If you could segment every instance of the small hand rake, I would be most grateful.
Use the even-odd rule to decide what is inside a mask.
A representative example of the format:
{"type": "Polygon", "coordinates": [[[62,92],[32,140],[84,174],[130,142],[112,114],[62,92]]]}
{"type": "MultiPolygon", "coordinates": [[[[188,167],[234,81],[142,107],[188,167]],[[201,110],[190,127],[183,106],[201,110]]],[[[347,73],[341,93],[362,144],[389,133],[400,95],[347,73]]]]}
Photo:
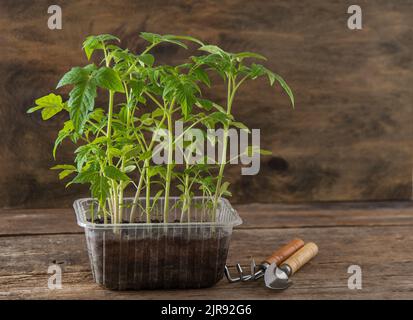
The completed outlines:
{"type": "Polygon", "coordinates": [[[266,259],[257,266],[254,259],[251,261],[250,274],[244,274],[244,270],[238,262],[236,265],[236,269],[238,273],[238,277],[233,277],[230,273],[229,269],[226,265],[224,270],[225,275],[230,283],[238,282],[253,281],[264,277],[265,283],[268,288],[275,289],[284,289],[291,285],[289,278],[294,273],[317,254],[318,250],[317,246],[313,243],[309,243],[305,245],[303,240],[299,239],[293,239],[292,241],[275,251],[266,259]]]}

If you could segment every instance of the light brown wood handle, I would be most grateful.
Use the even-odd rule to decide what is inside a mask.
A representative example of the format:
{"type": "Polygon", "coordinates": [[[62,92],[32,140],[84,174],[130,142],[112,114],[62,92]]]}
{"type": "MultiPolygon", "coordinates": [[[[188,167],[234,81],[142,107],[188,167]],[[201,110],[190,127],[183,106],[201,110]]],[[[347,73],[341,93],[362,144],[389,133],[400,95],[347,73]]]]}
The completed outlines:
{"type": "Polygon", "coordinates": [[[299,250],[286,260],[284,261],[283,265],[288,265],[291,269],[291,275],[292,275],[296,272],[309,261],[316,256],[318,252],[318,248],[316,244],[312,242],[306,244],[299,250]]]}
{"type": "Polygon", "coordinates": [[[294,239],[287,244],[272,253],[271,256],[268,257],[262,262],[270,264],[274,263],[278,266],[285,260],[295,252],[304,246],[304,241],[300,239],[296,238],[298,239],[294,239]]]}

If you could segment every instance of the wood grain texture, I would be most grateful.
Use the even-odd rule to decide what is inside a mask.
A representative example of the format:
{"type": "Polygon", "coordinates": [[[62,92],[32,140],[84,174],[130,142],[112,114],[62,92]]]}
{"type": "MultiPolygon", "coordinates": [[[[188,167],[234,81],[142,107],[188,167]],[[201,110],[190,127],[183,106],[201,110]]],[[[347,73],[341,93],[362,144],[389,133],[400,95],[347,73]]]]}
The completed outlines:
{"type": "Polygon", "coordinates": [[[305,244],[305,246],[296,252],[281,264],[289,266],[291,272],[288,277],[290,277],[296,273],[298,271],[306,264],[317,255],[318,251],[318,247],[314,242],[310,242],[305,244]]]}
{"type": "MultiPolygon", "coordinates": [[[[358,1],[363,10],[363,31],[349,31],[346,26],[348,1],[260,1],[256,0],[188,1],[167,0],[141,1],[129,0],[117,1],[55,0],[63,8],[63,30],[55,31],[47,29],[47,0],[29,1],[0,1],[1,50],[0,55],[0,149],[0,207],[60,207],[68,204],[75,198],[87,193],[86,189],[77,187],[66,190],[49,168],[54,164],[51,158],[52,142],[61,124],[41,121],[38,115],[26,116],[25,111],[36,98],[53,90],[60,76],[72,66],[88,63],[80,50],[82,41],[89,34],[112,33],[120,37],[123,45],[135,51],[144,44],[136,37],[139,31],[193,35],[207,42],[216,43],[230,51],[250,50],[260,52],[269,58],[267,66],[284,76],[295,92],[297,109],[292,111],[280,89],[270,89],[264,81],[255,81],[242,89],[234,107],[236,116],[251,127],[261,129],[263,147],[273,151],[273,156],[262,158],[260,175],[241,177],[239,167],[231,168],[226,175],[233,184],[234,202],[278,202],[410,199],[412,192],[412,144],[413,132],[411,107],[413,92],[409,84],[413,82],[413,50],[411,2],[406,0],[384,1],[358,1]]],[[[180,62],[186,53],[172,46],[163,46],[155,51],[160,61],[180,62]]],[[[61,149],[58,162],[70,161],[73,149],[68,143],[61,149]]],[[[213,97],[220,101],[224,98],[222,89],[214,88],[213,97]]]]}
{"type": "Polygon", "coordinates": [[[273,264],[273,263],[279,266],[281,262],[285,261],[288,257],[292,255],[305,245],[304,241],[301,239],[296,238],[290,241],[272,253],[263,260],[263,263],[265,263],[269,265],[273,264]]]}
{"type": "MultiPolygon", "coordinates": [[[[338,225],[342,227],[363,226],[413,226],[413,202],[409,201],[401,202],[368,202],[346,203],[318,203],[296,204],[260,204],[236,205],[235,208],[243,220],[243,224],[236,228],[243,229],[278,228],[282,229],[295,228],[322,228],[333,227],[338,225]]],[[[22,235],[67,234],[72,233],[79,234],[83,233],[82,228],[78,227],[73,209],[6,209],[0,210],[0,237],[22,235]]],[[[272,252],[276,248],[272,248],[268,253],[272,252]]]]}
{"type": "MultiPolygon", "coordinates": [[[[83,233],[73,233],[73,221],[58,227],[61,234],[57,234],[52,224],[39,235],[26,235],[26,227],[17,214],[9,218],[9,225],[16,225],[14,235],[8,234],[3,230],[9,227],[0,223],[1,238],[0,245],[0,299],[163,299],[299,299],[413,299],[413,256],[411,250],[405,250],[413,245],[412,222],[412,206],[409,210],[410,219],[398,220],[397,216],[388,216],[386,207],[366,205],[357,215],[352,215],[350,205],[344,204],[340,211],[343,223],[338,222],[334,225],[325,226],[323,215],[319,213],[321,209],[303,205],[299,212],[292,206],[282,212],[268,210],[268,206],[255,205],[257,210],[267,212],[267,216],[277,221],[278,216],[289,213],[290,219],[295,221],[295,226],[284,223],[278,226],[266,224],[266,219],[258,219],[255,223],[235,230],[232,239],[227,263],[231,266],[238,262],[247,265],[253,256],[258,262],[280,245],[295,237],[314,242],[320,247],[318,255],[293,276],[294,284],[287,291],[277,292],[266,289],[262,282],[228,284],[224,278],[216,287],[199,290],[164,290],[129,292],[116,292],[103,289],[93,283],[83,233]],[[47,267],[53,263],[59,263],[63,268],[63,289],[51,291],[47,287],[47,267]],[[349,275],[346,270],[353,263],[362,267],[362,290],[349,290],[347,284],[349,275]],[[356,216],[377,216],[367,224],[356,216]],[[312,215],[311,223],[304,217],[312,215]]],[[[20,210],[33,217],[38,213],[27,210],[20,210]]],[[[329,211],[332,222],[338,214],[329,211]]],[[[394,203],[395,210],[406,205],[394,203]]],[[[336,204],[336,211],[341,204],[336,204]]]]}

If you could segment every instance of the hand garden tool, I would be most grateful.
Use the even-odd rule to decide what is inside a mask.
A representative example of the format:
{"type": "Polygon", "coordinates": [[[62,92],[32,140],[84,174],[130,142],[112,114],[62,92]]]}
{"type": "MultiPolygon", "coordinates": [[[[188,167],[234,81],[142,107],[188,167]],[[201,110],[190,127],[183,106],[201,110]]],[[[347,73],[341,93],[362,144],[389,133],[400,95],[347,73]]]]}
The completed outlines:
{"type": "Polygon", "coordinates": [[[233,277],[230,275],[229,268],[225,265],[224,273],[230,283],[242,281],[247,281],[256,280],[264,276],[267,268],[272,265],[279,265],[290,256],[305,245],[302,239],[293,239],[292,241],[275,251],[266,259],[259,265],[257,266],[254,259],[252,260],[250,268],[250,274],[245,274],[243,269],[239,263],[236,264],[236,268],[238,273],[238,277],[233,277]]]}
{"type": "Polygon", "coordinates": [[[303,266],[309,261],[316,256],[318,252],[318,246],[314,243],[311,242],[306,244],[300,249],[292,255],[279,266],[275,263],[271,263],[266,269],[264,277],[265,283],[268,288],[281,290],[289,287],[293,283],[289,278],[299,270],[303,266]]]}

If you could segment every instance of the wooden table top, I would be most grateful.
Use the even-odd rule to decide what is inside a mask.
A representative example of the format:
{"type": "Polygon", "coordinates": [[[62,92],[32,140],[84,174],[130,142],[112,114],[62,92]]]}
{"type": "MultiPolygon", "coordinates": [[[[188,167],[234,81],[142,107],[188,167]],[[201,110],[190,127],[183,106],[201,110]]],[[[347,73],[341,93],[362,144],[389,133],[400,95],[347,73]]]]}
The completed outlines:
{"type": "Polygon", "coordinates": [[[234,230],[227,263],[233,266],[237,261],[248,266],[251,255],[257,262],[277,247],[294,237],[299,237],[306,241],[315,241],[319,247],[319,255],[293,277],[294,285],[281,292],[266,289],[262,281],[230,284],[224,279],[212,288],[192,290],[138,291],[117,292],[103,289],[93,282],[83,232],[76,224],[73,210],[66,209],[0,210],[0,299],[210,299],[413,299],[413,202],[375,202],[371,203],[347,203],[272,205],[256,204],[235,206],[245,222],[234,230]],[[63,266],[62,289],[48,290],[48,267],[56,262],[63,266]],[[351,275],[347,272],[350,265],[360,265],[362,272],[362,290],[349,290],[348,279],[351,275]]]}

